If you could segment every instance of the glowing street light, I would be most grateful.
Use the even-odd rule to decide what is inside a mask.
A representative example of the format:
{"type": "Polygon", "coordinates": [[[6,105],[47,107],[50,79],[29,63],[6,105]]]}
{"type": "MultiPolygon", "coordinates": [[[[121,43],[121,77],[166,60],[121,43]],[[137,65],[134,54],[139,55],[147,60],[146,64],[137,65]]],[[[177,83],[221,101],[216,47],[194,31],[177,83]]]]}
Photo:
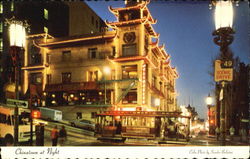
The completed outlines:
{"type": "MultiPolygon", "coordinates": [[[[26,21],[24,22],[16,20],[15,19],[14,17],[10,19],[6,19],[6,22],[9,26],[10,45],[10,52],[12,59],[13,65],[15,68],[15,93],[16,93],[15,97],[18,101],[19,97],[19,83],[20,61],[20,54],[24,51],[23,47],[25,46],[26,37],[26,33],[25,29],[29,26],[26,21]]],[[[16,104],[14,115],[15,120],[14,131],[14,144],[15,146],[18,145],[18,127],[19,123],[18,111],[18,107],[16,104]]]]}
{"type": "Polygon", "coordinates": [[[220,28],[227,27],[231,27],[232,29],[233,19],[233,9],[232,2],[230,1],[219,1],[216,3],[215,12],[215,26],[216,30],[220,28]]]}
{"type": "MultiPolygon", "coordinates": [[[[235,32],[232,28],[233,22],[233,8],[231,0],[226,1],[218,0],[220,1],[215,1],[215,29],[217,29],[213,32],[213,36],[215,36],[214,41],[216,45],[220,46],[220,54],[221,52],[220,58],[222,65],[228,69],[232,69],[233,67],[232,60],[229,59],[228,52],[228,46],[232,43],[234,38],[233,38],[232,34],[236,33],[235,32]]],[[[226,84],[226,80],[223,79],[219,80],[219,81],[221,85],[221,92],[224,92],[222,97],[220,97],[221,102],[220,111],[220,125],[222,140],[222,145],[225,145],[226,129],[225,119],[226,113],[225,99],[226,95],[226,89],[224,89],[226,84]]],[[[216,69],[215,67],[215,71],[216,73],[216,69]]]]}
{"type": "Polygon", "coordinates": [[[208,105],[212,105],[213,101],[213,99],[210,95],[210,93],[207,98],[206,96],[206,104],[208,105]]]}

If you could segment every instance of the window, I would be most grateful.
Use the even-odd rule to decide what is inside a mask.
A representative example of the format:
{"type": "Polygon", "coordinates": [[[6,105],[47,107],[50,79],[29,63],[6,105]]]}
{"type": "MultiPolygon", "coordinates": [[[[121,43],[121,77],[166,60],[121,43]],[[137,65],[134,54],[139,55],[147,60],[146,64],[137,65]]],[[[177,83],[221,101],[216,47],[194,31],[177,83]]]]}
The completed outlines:
{"type": "Polygon", "coordinates": [[[155,87],[156,87],[156,77],[154,75],[152,78],[152,86],[155,87]]]}
{"type": "Polygon", "coordinates": [[[42,73],[31,73],[30,76],[30,83],[33,84],[42,84],[42,73]]]}
{"type": "Polygon", "coordinates": [[[89,48],[88,51],[88,57],[89,59],[93,59],[97,58],[97,48],[89,48]]]}
{"type": "Polygon", "coordinates": [[[122,79],[135,78],[137,78],[138,77],[137,72],[137,65],[132,65],[128,66],[122,66],[122,79]]]}
{"type": "Polygon", "coordinates": [[[70,60],[71,56],[71,51],[69,50],[65,51],[62,51],[62,61],[66,61],[70,60]]]}
{"type": "Polygon", "coordinates": [[[52,79],[52,75],[51,74],[47,74],[47,84],[50,84],[52,79]]]}
{"type": "Polygon", "coordinates": [[[48,33],[48,28],[44,26],[44,32],[47,33],[48,33]]]}
{"type": "Polygon", "coordinates": [[[112,56],[114,57],[116,54],[116,47],[114,45],[112,48],[112,56]]]}
{"type": "Polygon", "coordinates": [[[137,55],[136,48],[136,44],[125,44],[127,45],[123,45],[122,48],[122,52],[123,54],[121,55],[126,56],[130,56],[137,55]]]}
{"type": "Polygon", "coordinates": [[[0,13],[3,13],[3,2],[0,2],[0,13]]]}
{"type": "Polygon", "coordinates": [[[3,24],[1,20],[0,25],[0,31],[2,34],[3,30],[3,24]]]}
{"type": "Polygon", "coordinates": [[[46,57],[47,64],[50,64],[51,62],[51,54],[47,54],[46,57]]]}
{"type": "Polygon", "coordinates": [[[112,70],[111,73],[111,80],[115,80],[115,70],[112,70]]]}
{"type": "Polygon", "coordinates": [[[44,9],[44,18],[48,20],[48,10],[46,9],[44,9]]]}
{"type": "Polygon", "coordinates": [[[94,24],[94,17],[92,15],[91,20],[93,26],[94,24]]]}
{"type": "MultiPolygon", "coordinates": [[[[129,91],[122,101],[123,104],[132,104],[130,103],[134,104],[137,104],[137,89],[131,89],[133,90],[129,91]]],[[[124,89],[123,91],[125,91],[124,89]]]]}
{"type": "Polygon", "coordinates": [[[14,2],[11,2],[11,12],[15,11],[14,10],[14,2]]]}
{"type": "Polygon", "coordinates": [[[0,39],[0,51],[3,51],[3,39],[0,39]]]}
{"type": "Polygon", "coordinates": [[[71,81],[71,73],[67,72],[66,73],[62,73],[62,83],[70,83],[71,81]]]}
{"type": "Polygon", "coordinates": [[[94,81],[98,81],[98,71],[88,71],[88,80],[89,82],[94,81]]]}
{"type": "Polygon", "coordinates": [[[96,28],[98,28],[98,21],[96,19],[96,28]]]}

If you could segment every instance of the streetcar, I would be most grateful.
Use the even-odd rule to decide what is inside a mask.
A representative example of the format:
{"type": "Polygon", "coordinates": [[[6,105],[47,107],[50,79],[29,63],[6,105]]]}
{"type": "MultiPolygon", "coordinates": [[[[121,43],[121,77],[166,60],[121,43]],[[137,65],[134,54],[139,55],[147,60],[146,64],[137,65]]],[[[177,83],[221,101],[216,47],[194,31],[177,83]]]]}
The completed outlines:
{"type": "Polygon", "coordinates": [[[96,115],[96,125],[95,136],[100,140],[115,140],[124,142],[127,139],[138,139],[142,138],[144,139],[161,141],[174,140],[183,140],[188,141],[190,132],[190,117],[181,115],[181,112],[152,111],[105,111],[96,115]],[[183,119],[187,122],[179,122],[183,119]]]}

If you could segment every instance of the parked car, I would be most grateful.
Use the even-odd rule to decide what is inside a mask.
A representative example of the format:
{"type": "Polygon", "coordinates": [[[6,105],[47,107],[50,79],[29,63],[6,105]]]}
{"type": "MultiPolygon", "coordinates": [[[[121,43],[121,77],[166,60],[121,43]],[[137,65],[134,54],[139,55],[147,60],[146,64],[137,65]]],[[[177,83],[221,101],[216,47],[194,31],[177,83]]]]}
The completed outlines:
{"type": "Polygon", "coordinates": [[[71,126],[76,127],[77,127],[93,131],[95,130],[95,126],[94,122],[88,120],[82,119],[78,120],[76,120],[71,122],[71,126]]]}

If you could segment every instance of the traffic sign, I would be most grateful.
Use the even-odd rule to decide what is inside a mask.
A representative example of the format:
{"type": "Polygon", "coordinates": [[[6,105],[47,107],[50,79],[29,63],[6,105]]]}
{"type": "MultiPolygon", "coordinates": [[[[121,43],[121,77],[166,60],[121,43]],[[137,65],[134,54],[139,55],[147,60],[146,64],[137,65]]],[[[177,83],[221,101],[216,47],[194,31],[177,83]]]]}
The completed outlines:
{"type": "Polygon", "coordinates": [[[28,108],[28,101],[13,99],[7,99],[7,103],[6,101],[7,106],[16,107],[16,106],[24,108],[28,108]]]}
{"type": "Polygon", "coordinates": [[[214,78],[216,82],[223,81],[232,81],[233,79],[233,70],[232,68],[222,68],[226,66],[224,65],[227,65],[227,67],[230,67],[228,66],[232,67],[231,63],[232,64],[230,61],[226,61],[216,60],[215,63],[215,71],[214,78]]]}

